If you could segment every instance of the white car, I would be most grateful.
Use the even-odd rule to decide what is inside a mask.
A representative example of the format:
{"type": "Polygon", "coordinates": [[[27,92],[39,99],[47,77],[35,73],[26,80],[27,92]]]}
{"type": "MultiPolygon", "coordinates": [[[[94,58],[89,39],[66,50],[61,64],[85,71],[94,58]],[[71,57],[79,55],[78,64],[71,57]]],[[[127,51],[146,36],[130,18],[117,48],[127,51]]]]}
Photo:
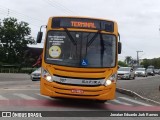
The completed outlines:
{"type": "Polygon", "coordinates": [[[149,76],[147,74],[147,72],[145,68],[137,68],[135,71],[135,75],[139,77],[140,76],[145,77],[149,76]]]}
{"type": "Polygon", "coordinates": [[[37,69],[33,72],[32,72],[30,76],[32,81],[35,81],[40,80],[41,74],[41,67],[37,69]]]}
{"type": "Polygon", "coordinates": [[[135,73],[132,67],[120,67],[118,70],[118,79],[135,79],[135,73]]]}

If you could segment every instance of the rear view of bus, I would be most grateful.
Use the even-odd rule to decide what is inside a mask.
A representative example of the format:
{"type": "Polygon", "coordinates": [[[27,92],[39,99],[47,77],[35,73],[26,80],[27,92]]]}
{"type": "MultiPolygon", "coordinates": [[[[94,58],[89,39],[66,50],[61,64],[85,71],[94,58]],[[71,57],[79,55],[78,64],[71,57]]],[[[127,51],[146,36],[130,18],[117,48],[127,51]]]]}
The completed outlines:
{"type": "MultiPolygon", "coordinates": [[[[118,55],[121,51],[121,44],[118,40],[118,28],[116,22],[102,19],[75,17],[50,17],[48,21],[43,52],[42,63],[42,70],[40,88],[41,94],[52,97],[65,98],[88,99],[103,101],[110,100],[115,98],[115,94],[117,77],[117,71],[118,65],[117,63],[118,55]]],[[[39,32],[37,39],[37,43],[41,43],[42,32],[39,32]]]]}

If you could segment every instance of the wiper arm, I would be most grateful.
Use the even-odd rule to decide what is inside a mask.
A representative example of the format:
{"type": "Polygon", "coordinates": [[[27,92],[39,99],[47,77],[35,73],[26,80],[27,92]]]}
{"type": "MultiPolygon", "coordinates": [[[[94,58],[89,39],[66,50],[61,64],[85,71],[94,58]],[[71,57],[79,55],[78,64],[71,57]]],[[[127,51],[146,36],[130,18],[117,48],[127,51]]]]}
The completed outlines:
{"type": "Polygon", "coordinates": [[[100,29],[92,38],[87,44],[87,47],[89,47],[93,42],[100,32],[100,29]]]}
{"type": "Polygon", "coordinates": [[[105,50],[104,46],[104,42],[102,34],[100,34],[100,38],[101,50],[100,58],[101,60],[101,65],[103,68],[103,63],[104,51],[105,50]]]}
{"type": "Polygon", "coordinates": [[[65,31],[73,44],[73,45],[77,45],[77,43],[74,39],[70,33],[67,29],[68,28],[64,28],[65,31]]]}

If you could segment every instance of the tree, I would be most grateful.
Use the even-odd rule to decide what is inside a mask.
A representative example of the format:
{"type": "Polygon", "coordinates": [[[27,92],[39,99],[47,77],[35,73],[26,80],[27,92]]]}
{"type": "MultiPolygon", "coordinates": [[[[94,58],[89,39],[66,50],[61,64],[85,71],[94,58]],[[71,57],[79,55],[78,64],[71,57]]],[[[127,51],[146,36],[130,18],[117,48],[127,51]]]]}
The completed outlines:
{"type": "Polygon", "coordinates": [[[142,65],[146,68],[151,65],[152,65],[156,68],[160,69],[160,56],[159,58],[147,59],[143,59],[143,62],[140,64],[142,65]]]}
{"type": "Polygon", "coordinates": [[[128,67],[128,66],[125,62],[119,61],[118,60],[118,65],[122,67],[128,67]]]}
{"type": "Polygon", "coordinates": [[[129,65],[132,63],[132,57],[130,56],[126,56],[125,58],[125,62],[128,66],[129,65]]]}
{"type": "Polygon", "coordinates": [[[22,21],[20,22],[15,18],[11,18],[11,17],[9,18],[5,18],[1,23],[1,19],[0,22],[0,43],[1,41],[0,48],[0,56],[4,56],[2,57],[1,57],[0,61],[5,63],[12,64],[21,64],[24,60],[24,51],[26,50],[27,46],[27,44],[31,44],[34,43],[34,39],[30,36],[31,30],[28,25],[30,25],[27,23],[22,21]]]}

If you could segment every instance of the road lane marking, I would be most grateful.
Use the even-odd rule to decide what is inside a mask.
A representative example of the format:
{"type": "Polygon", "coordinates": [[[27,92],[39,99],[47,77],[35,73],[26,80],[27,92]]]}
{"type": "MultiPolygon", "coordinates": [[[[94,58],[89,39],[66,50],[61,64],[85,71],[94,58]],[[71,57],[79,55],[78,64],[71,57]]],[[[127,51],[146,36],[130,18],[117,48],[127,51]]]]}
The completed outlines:
{"type": "MultiPolygon", "coordinates": [[[[127,101],[141,105],[146,106],[151,106],[153,105],[149,105],[149,104],[138,101],[124,97],[117,97],[126,101],[127,101]]],[[[25,94],[17,93],[13,93],[13,95],[17,96],[23,99],[30,100],[38,100],[38,98],[36,98],[29,96],[25,94]]],[[[112,102],[117,103],[122,105],[133,106],[132,104],[126,103],[116,99],[114,100],[110,100],[110,102],[109,103],[107,102],[104,104],[112,104],[114,103],[112,102]]],[[[47,96],[42,95],[39,93],[34,93],[37,95],[51,100],[55,100],[54,99],[47,96]]],[[[9,100],[9,99],[1,95],[0,96],[0,100],[9,100]]]]}
{"type": "MultiPolygon", "coordinates": [[[[110,100],[119,104],[125,105],[132,106],[131,104],[119,101],[120,100],[110,100]]],[[[48,99],[54,100],[54,98],[53,98],[39,94],[40,93],[36,93],[36,95],[40,95],[38,96],[44,97],[48,99]]],[[[105,102],[105,104],[113,104],[111,103],[105,102]]]]}
{"type": "Polygon", "coordinates": [[[14,93],[14,95],[19,97],[23,99],[30,100],[39,100],[35,98],[27,95],[18,93],[14,93]]]}
{"type": "Polygon", "coordinates": [[[52,99],[55,99],[48,96],[42,95],[38,93],[36,93],[36,95],[47,98],[48,99],[54,100],[52,99]]]}
{"type": "Polygon", "coordinates": [[[29,89],[31,88],[27,89],[23,89],[19,88],[19,89],[18,88],[12,89],[7,89],[3,88],[5,89],[0,89],[0,91],[2,91],[7,90],[5,91],[9,90],[13,90],[11,91],[16,90],[39,90],[41,89],[29,89]]]}
{"type": "Polygon", "coordinates": [[[0,100],[10,100],[8,99],[7,98],[2,96],[1,94],[0,96],[0,100]]]}
{"type": "Polygon", "coordinates": [[[132,104],[127,103],[119,101],[120,100],[114,99],[116,100],[111,100],[111,102],[113,102],[124,105],[132,106],[132,104]]]}
{"type": "Polygon", "coordinates": [[[124,97],[117,97],[119,98],[127,101],[141,105],[146,106],[153,106],[142,102],[131,99],[124,97]]]}

